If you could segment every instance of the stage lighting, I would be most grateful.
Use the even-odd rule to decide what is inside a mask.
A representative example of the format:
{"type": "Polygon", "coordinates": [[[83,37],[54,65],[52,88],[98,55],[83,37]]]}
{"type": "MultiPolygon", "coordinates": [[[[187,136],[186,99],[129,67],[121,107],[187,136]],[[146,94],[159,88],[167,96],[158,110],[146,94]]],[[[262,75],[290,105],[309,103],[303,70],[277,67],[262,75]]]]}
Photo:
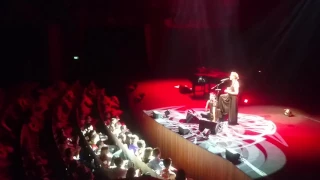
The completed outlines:
{"type": "Polygon", "coordinates": [[[294,116],[293,115],[291,110],[289,109],[284,109],[284,115],[290,117],[294,116]]]}
{"type": "Polygon", "coordinates": [[[201,75],[198,79],[198,83],[201,84],[202,83],[206,83],[206,81],[201,75]]]}
{"type": "Polygon", "coordinates": [[[78,60],[80,58],[78,56],[74,56],[73,58],[74,60],[78,60]]]}
{"type": "Polygon", "coordinates": [[[244,103],[248,103],[248,99],[244,99],[244,103]]]}

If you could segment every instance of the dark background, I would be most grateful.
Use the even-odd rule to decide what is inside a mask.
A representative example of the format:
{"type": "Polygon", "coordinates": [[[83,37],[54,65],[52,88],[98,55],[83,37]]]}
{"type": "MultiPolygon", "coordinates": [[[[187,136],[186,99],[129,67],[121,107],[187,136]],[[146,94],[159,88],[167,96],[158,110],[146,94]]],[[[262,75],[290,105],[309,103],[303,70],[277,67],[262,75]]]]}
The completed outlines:
{"type": "Polygon", "coordinates": [[[5,0],[0,3],[1,23],[0,33],[1,55],[0,78],[3,86],[23,81],[33,81],[49,82],[59,79],[69,80],[82,79],[86,80],[93,79],[103,84],[112,83],[114,87],[123,85],[130,81],[145,78],[172,76],[185,76],[195,71],[195,67],[206,66],[217,68],[226,71],[236,70],[242,77],[246,77],[246,83],[265,93],[275,94],[279,101],[285,101],[317,110],[319,98],[317,94],[319,82],[318,77],[319,42],[320,2],[316,0],[271,0],[267,1],[245,0],[193,0],[189,1],[175,0],[132,1],[120,0],[116,1],[104,0],[81,0],[75,1],[71,0],[49,1],[43,2],[39,0],[26,1],[16,0],[5,0]],[[186,26],[191,22],[203,20],[207,21],[207,26],[200,25],[186,26]],[[50,33],[52,26],[58,27],[59,35],[50,33]],[[145,33],[145,24],[150,24],[151,33],[145,33]],[[171,26],[163,25],[165,21],[175,21],[171,26]],[[152,39],[151,44],[145,44],[148,37],[152,39]],[[72,56],[79,56],[80,60],[74,60],[72,56]],[[53,45],[52,39],[56,39],[58,43],[53,45]],[[56,59],[51,57],[56,54],[60,54],[56,59]],[[151,50],[152,56],[147,55],[151,50]]]}

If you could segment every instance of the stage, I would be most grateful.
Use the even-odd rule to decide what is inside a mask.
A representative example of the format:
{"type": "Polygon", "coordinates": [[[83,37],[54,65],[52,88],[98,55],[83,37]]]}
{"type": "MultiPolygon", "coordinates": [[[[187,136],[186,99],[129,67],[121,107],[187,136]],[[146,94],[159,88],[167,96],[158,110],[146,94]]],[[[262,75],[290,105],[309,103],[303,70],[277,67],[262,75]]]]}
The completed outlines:
{"type": "MultiPolygon", "coordinates": [[[[188,87],[192,87],[191,81],[184,79],[157,79],[137,83],[137,87],[134,91],[129,93],[132,109],[136,112],[144,112],[147,116],[152,116],[152,112],[156,111],[163,115],[167,109],[170,113],[168,118],[160,118],[153,120],[174,132],[178,132],[178,127],[182,125],[186,127],[192,132],[186,135],[178,135],[187,139],[197,145],[212,153],[225,158],[227,149],[240,155],[242,160],[235,164],[240,170],[244,172],[253,179],[264,178],[278,179],[283,178],[303,178],[319,176],[317,171],[309,167],[317,166],[315,159],[320,159],[320,145],[317,143],[318,139],[318,130],[320,127],[320,121],[312,116],[290,107],[274,105],[265,105],[261,104],[255,105],[250,105],[250,98],[257,99],[254,95],[249,95],[248,103],[239,105],[238,125],[233,126],[223,123],[221,130],[215,134],[211,134],[208,138],[204,138],[198,133],[199,125],[192,123],[186,123],[182,120],[186,119],[186,110],[191,109],[198,114],[202,113],[207,99],[194,96],[192,93],[181,93],[178,87],[181,85],[188,87]],[[288,117],[282,114],[285,108],[291,108],[295,117],[288,117]],[[139,94],[144,93],[143,99],[139,94]]],[[[263,98],[269,98],[264,95],[263,98]]]]}

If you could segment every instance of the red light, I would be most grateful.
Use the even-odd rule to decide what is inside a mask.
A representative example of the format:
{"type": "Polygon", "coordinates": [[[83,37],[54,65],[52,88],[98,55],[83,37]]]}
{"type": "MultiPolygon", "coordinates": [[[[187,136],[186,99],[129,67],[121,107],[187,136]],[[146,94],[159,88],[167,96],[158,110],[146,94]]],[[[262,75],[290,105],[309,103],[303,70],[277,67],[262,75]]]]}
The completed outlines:
{"type": "Polygon", "coordinates": [[[248,99],[244,99],[244,103],[248,103],[248,99]]]}

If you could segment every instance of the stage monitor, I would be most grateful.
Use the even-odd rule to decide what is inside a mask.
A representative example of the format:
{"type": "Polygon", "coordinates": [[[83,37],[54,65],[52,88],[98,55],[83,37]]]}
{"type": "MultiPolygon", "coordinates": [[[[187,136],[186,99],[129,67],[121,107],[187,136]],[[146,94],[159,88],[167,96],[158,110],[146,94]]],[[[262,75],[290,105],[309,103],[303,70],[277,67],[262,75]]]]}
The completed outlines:
{"type": "Polygon", "coordinates": [[[185,135],[189,133],[190,131],[191,130],[186,127],[182,125],[179,125],[178,130],[179,128],[179,134],[181,135],[185,135]]]}
{"type": "Polygon", "coordinates": [[[199,118],[194,115],[190,110],[190,112],[188,111],[186,118],[186,123],[194,123],[198,124],[199,122],[199,118]]]}
{"type": "Polygon", "coordinates": [[[199,120],[199,131],[201,131],[202,133],[203,130],[208,129],[211,131],[211,134],[215,134],[217,133],[216,126],[217,128],[217,124],[216,122],[212,122],[207,120],[199,120]]]}
{"type": "Polygon", "coordinates": [[[153,111],[152,113],[152,117],[155,119],[160,119],[161,117],[161,113],[157,111],[153,111]]]}
{"type": "Polygon", "coordinates": [[[235,151],[231,149],[226,149],[226,159],[233,163],[234,164],[238,164],[240,161],[240,154],[235,151]]]}

